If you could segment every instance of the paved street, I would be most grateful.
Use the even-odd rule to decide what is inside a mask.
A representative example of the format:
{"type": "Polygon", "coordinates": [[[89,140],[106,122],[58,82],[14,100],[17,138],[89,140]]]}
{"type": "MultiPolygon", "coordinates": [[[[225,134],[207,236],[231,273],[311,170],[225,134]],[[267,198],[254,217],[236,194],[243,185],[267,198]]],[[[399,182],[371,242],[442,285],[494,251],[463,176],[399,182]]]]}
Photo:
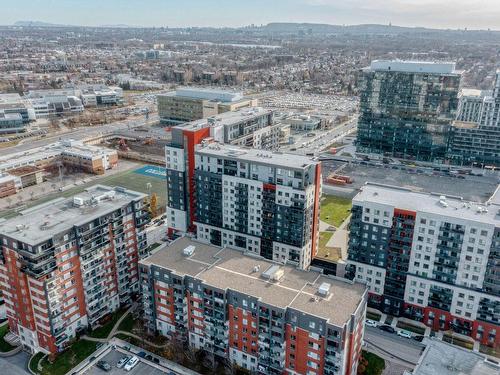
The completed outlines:
{"type": "Polygon", "coordinates": [[[367,349],[379,355],[385,359],[404,365],[416,364],[425,346],[420,343],[411,339],[402,338],[396,335],[379,330],[381,329],[370,327],[366,327],[364,340],[367,345],[367,349]]]}
{"type": "Polygon", "coordinates": [[[30,355],[25,352],[21,352],[11,357],[5,357],[7,358],[0,357],[0,374],[4,375],[31,375],[26,368],[30,355]]]}
{"type": "Polygon", "coordinates": [[[55,142],[61,138],[70,138],[78,140],[100,134],[100,133],[107,134],[120,130],[124,130],[145,125],[150,125],[156,123],[159,119],[157,115],[150,115],[148,122],[144,118],[121,121],[114,123],[97,126],[81,128],[71,131],[45,137],[38,140],[26,140],[22,143],[12,147],[6,148],[5,149],[12,153],[24,151],[32,149],[32,148],[44,146],[55,142]]]}

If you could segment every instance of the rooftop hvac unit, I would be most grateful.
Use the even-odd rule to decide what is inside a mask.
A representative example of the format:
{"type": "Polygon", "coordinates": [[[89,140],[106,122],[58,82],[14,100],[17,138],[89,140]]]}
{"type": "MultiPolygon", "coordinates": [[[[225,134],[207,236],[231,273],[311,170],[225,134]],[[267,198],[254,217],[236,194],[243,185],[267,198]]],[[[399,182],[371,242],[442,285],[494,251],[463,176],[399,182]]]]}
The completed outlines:
{"type": "Polygon", "coordinates": [[[264,272],[263,272],[261,276],[266,279],[273,281],[278,281],[283,277],[284,273],[284,271],[280,266],[276,265],[272,265],[264,272]]]}
{"type": "Polygon", "coordinates": [[[318,294],[324,297],[326,297],[329,293],[329,289],[330,291],[331,284],[326,282],[324,282],[319,286],[318,290],[318,294]]]}
{"type": "Polygon", "coordinates": [[[188,257],[193,255],[195,251],[195,246],[193,245],[191,245],[183,249],[183,255],[188,257]]]}

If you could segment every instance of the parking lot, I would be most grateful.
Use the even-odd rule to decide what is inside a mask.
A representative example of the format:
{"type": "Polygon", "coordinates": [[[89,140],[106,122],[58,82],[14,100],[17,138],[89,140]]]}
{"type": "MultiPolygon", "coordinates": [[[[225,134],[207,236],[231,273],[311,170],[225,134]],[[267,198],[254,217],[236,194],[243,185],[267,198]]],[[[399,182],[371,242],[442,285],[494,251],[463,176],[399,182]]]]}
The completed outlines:
{"type": "MultiPolygon", "coordinates": [[[[467,200],[484,202],[493,194],[499,182],[499,176],[497,172],[486,172],[484,176],[475,176],[467,175],[460,178],[451,176],[439,175],[434,175],[430,173],[393,169],[394,166],[384,166],[358,165],[351,164],[343,167],[339,173],[342,175],[347,175],[353,177],[354,183],[344,186],[353,189],[358,189],[367,182],[372,182],[409,188],[426,192],[445,193],[449,195],[453,195],[460,196],[467,200]]],[[[338,170],[344,163],[336,161],[323,161],[323,175],[327,176],[331,173],[338,170]]]]}
{"type": "Polygon", "coordinates": [[[164,374],[173,375],[177,375],[177,373],[172,371],[162,370],[158,368],[154,367],[153,362],[150,366],[143,358],[132,370],[128,372],[123,369],[120,369],[116,367],[118,361],[123,357],[130,354],[123,351],[123,353],[120,349],[112,350],[103,357],[99,359],[108,362],[112,366],[111,370],[107,372],[99,368],[94,364],[91,368],[87,370],[84,374],[89,375],[101,375],[105,374],[118,375],[124,375],[126,374],[131,375],[135,374],[148,375],[166,375],[164,374]]]}

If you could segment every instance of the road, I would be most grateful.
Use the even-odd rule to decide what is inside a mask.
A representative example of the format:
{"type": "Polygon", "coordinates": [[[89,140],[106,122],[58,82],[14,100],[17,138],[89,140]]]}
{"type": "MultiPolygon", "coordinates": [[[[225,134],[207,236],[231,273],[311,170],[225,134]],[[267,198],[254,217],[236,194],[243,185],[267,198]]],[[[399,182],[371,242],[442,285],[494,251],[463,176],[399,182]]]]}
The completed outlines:
{"type": "Polygon", "coordinates": [[[148,122],[143,118],[126,120],[108,124],[90,127],[76,129],[71,131],[49,136],[35,140],[27,140],[24,142],[15,146],[3,149],[13,153],[26,151],[37,147],[41,147],[55,142],[62,138],[71,138],[77,140],[102,134],[108,134],[115,131],[131,129],[136,127],[153,124],[159,121],[158,115],[150,115],[148,122]]]}
{"type": "Polygon", "coordinates": [[[366,326],[364,340],[366,345],[366,349],[390,361],[411,367],[417,363],[422,351],[425,347],[423,344],[414,340],[400,337],[393,333],[388,333],[377,328],[370,327],[366,326]]]}
{"type": "Polygon", "coordinates": [[[21,352],[11,357],[0,357],[0,374],[11,375],[30,375],[30,373],[27,369],[27,363],[30,357],[29,353],[21,352]]]}

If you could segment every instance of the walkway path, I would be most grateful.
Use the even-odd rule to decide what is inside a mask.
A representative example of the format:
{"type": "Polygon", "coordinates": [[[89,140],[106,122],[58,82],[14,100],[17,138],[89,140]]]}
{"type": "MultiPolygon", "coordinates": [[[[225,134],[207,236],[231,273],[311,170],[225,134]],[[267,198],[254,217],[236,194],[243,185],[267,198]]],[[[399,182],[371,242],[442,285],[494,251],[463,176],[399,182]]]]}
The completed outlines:
{"type": "Polygon", "coordinates": [[[155,348],[160,349],[166,348],[168,345],[168,343],[162,344],[156,344],[149,341],[140,336],[137,335],[130,332],[118,330],[119,327],[122,322],[138,305],[134,304],[130,306],[115,324],[110,332],[106,338],[97,338],[91,337],[87,335],[82,336],[82,339],[89,341],[104,343],[108,343],[115,336],[119,334],[125,335],[140,340],[145,343],[155,348]]]}

